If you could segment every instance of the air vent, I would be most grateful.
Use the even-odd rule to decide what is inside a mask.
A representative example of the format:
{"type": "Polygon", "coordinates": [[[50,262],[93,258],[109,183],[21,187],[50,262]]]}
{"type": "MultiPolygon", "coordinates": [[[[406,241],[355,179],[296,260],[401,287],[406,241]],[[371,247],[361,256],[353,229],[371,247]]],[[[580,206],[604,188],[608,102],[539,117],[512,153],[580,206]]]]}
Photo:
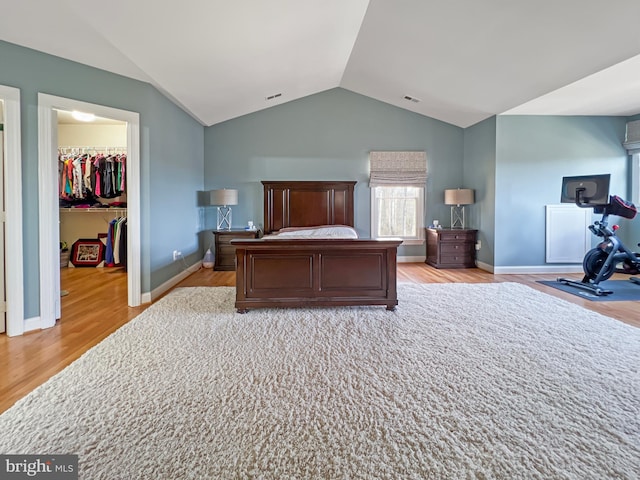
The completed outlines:
{"type": "Polygon", "coordinates": [[[403,98],[406,100],[410,101],[414,103],[418,103],[422,101],[421,100],[415,97],[413,97],[409,95],[405,95],[403,98]]]}
{"type": "Polygon", "coordinates": [[[266,102],[267,101],[270,101],[282,96],[282,93],[279,93],[265,97],[266,102]]]}

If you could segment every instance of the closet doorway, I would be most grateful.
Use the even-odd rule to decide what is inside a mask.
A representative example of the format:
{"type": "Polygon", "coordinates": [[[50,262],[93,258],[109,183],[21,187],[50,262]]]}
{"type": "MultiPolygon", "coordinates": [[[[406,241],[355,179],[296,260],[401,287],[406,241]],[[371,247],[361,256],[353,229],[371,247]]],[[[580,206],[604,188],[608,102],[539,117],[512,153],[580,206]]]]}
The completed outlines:
{"type": "MultiPolygon", "coordinates": [[[[75,301],[94,304],[99,300],[108,305],[126,305],[127,265],[126,261],[127,233],[127,190],[126,186],[127,142],[127,122],[104,118],[82,112],[73,112],[57,110],[60,232],[60,273],[61,297],[69,296],[75,301]]],[[[63,301],[61,315],[66,315],[63,301]]]]}
{"type": "MultiPolygon", "coordinates": [[[[39,186],[40,196],[39,203],[40,237],[40,328],[52,327],[61,315],[60,298],[61,294],[60,271],[61,258],[60,245],[61,215],[59,205],[60,193],[58,163],[59,146],[73,148],[75,145],[62,145],[60,141],[69,143],[66,133],[61,131],[60,119],[66,118],[68,112],[77,111],[112,121],[112,125],[122,125],[126,130],[126,145],[77,145],[78,151],[80,147],[101,147],[105,148],[126,147],[126,168],[125,172],[127,232],[126,237],[126,264],[128,306],[137,306],[141,304],[140,241],[139,114],[89,103],[39,93],[39,186]]],[[[87,212],[70,212],[69,215],[92,214],[87,212]]],[[[73,245],[66,245],[71,249],[73,245]]]]}

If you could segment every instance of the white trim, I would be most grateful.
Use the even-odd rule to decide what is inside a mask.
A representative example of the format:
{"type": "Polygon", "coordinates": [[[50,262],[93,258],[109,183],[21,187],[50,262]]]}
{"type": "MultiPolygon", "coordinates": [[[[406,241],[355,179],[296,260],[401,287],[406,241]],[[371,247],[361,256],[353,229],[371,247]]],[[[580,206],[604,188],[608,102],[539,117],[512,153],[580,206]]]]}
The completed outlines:
{"type": "Polygon", "coordinates": [[[38,181],[39,203],[39,237],[40,301],[40,328],[48,328],[54,326],[57,318],[59,318],[60,302],[59,265],[54,265],[53,260],[56,251],[59,258],[59,215],[57,211],[59,207],[57,182],[52,179],[57,179],[57,166],[54,160],[57,156],[55,145],[57,142],[55,124],[55,112],[49,107],[38,102],[38,136],[39,148],[38,181]]]}
{"type": "MultiPolygon", "coordinates": [[[[405,239],[407,238],[403,239],[402,245],[423,245],[425,244],[425,240],[424,238],[420,239],[405,239]]],[[[380,237],[378,238],[384,239],[384,237],[380,237]]],[[[422,227],[423,232],[424,231],[424,227],[422,227]]],[[[396,237],[394,238],[398,238],[400,237],[396,237]]]]}
{"type": "Polygon", "coordinates": [[[476,261],[476,264],[477,268],[478,268],[491,273],[494,273],[494,266],[490,264],[484,262],[478,261],[476,261]]]}
{"type": "Polygon", "coordinates": [[[41,329],[41,321],[40,317],[31,317],[33,318],[25,319],[24,324],[24,332],[32,331],[41,329]]]}
{"type": "MultiPolygon", "coordinates": [[[[482,262],[477,261],[476,264],[477,268],[495,274],[553,274],[576,273],[583,273],[582,265],[556,265],[534,266],[514,266],[498,267],[482,262]]],[[[404,256],[402,257],[398,257],[398,263],[409,263],[424,262],[427,258],[419,256],[404,256]]]]}
{"type": "Polygon", "coordinates": [[[579,273],[583,272],[582,265],[551,265],[547,266],[517,266],[493,267],[493,274],[552,274],[575,273],[579,273]]]}
{"type": "Polygon", "coordinates": [[[417,263],[419,262],[424,263],[426,260],[426,256],[398,256],[397,259],[397,263],[417,263]]]}
{"type": "Polygon", "coordinates": [[[153,290],[152,290],[150,294],[144,294],[149,296],[149,299],[147,303],[149,303],[155,300],[193,273],[199,270],[202,266],[202,262],[197,262],[197,263],[189,267],[177,275],[166,281],[162,284],[153,290]]]}
{"type": "Polygon", "coordinates": [[[121,121],[127,122],[127,241],[128,305],[134,307],[140,305],[141,297],[141,288],[140,175],[140,122],[138,113],[46,94],[38,92],[39,136],[39,206],[40,280],[40,318],[41,328],[51,327],[60,316],[59,251],[59,218],[56,157],[57,153],[56,137],[57,129],[55,110],[77,110],[94,113],[99,116],[121,121]]]}
{"type": "Polygon", "coordinates": [[[634,153],[631,157],[631,201],[636,205],[640,205],[640,153],[634,153]]]}
{"type": "Polygon", "coordinates": [[[140,133],[139,116],[136,112],[134,121],[128,121],[127,126],[127,223],[128,248],[127,252],[128,296],[128,304],[131,308],[141,305],[141,233],[140,229],[141,223],[140,154],[140,133]]]}
{"type": "Polygon", "coordinates": [[[5,217],[6,221],[5,236],[5,273],[6,277],[5,282],[7,309],[6,315],[8,336],[22,335],[25,331],[24,310],[23,261],[23,243],[22,180],[20,93],[20,89],[0,85],[0,97],[4,102],[4,119],[3,126],[5,134],[4,187],[5,199],[11,199],[5,202],[5,217]]]}

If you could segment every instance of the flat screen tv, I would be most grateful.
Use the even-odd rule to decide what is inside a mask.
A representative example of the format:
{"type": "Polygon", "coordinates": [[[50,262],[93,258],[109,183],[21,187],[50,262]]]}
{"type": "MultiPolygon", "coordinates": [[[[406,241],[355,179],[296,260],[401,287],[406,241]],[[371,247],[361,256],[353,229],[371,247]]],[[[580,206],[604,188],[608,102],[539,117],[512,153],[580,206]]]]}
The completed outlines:
{"type": "Polygon", "coordinates": [[[586,207],[595,207],[607,205],[609,202],[609,196],[610,174],[599,174],[595,175],[563,177],[561,199],[561,203],[575,203],[579,206],[586,207]]]}

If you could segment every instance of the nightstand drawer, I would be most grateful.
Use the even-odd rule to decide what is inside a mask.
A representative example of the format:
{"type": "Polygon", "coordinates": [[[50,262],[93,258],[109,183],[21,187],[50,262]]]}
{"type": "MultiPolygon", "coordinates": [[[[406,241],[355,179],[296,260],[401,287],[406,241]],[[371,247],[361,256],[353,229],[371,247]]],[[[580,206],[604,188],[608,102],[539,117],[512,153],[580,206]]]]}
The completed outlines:
{"type": "Polygon", "coordinates": [[[459,255],[448,255],[444,254],[440,256],[440,264],[445,265],[458,265],[462,264],[464,265],[473,264],[474,259],[473,259],[472,255],[467,254],[459,255]]]}
{"type": "Polygon", "coordinates": [[[227,234],[221,234],[223,235],[218,235],[216,238],[216,243],[219,245],[230,245],[231,240],[238,237],[227,234]]]}
{"type": "Polygon", "coordinates": [[[444,243],[445,242],[474,242],[476,235],[475,231],[470,232],[464,231],[459,232],[449,231],[441,232],[439,236],[439,241],[444,243]]]}
{"type": "Polygon", "coordinates": [[[242,238],[246,239],[257,238],[258,234],[258,231],[240,230],[221,230],[213,232],[215,237],[215,247],[214,270],[224,270],[228,271],[235,270],[235,247],[229,243],[235,239],[242,238]]]}
{"type": "Polygon", "coordinates": [[[442,255],[451,254],[469,254],[472,252],[473,244],[465,243],[464,244],[458,243],[441,243],[440,246],[440,252],[442,255]]]}

